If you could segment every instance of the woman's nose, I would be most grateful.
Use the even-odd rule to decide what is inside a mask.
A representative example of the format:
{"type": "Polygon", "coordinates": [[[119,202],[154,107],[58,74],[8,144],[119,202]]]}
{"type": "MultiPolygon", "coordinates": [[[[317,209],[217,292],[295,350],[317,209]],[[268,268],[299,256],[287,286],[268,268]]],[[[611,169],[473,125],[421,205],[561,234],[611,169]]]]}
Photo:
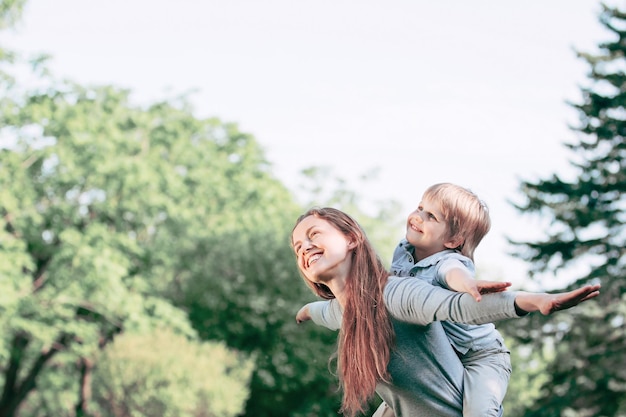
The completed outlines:
{"type": "Polygon", "coordinates": [[[311,241],[307,239],[303,241],[301,247],[301,251],[304,253],[308,252],[308,250],[310,250],[312,246],[311,241]]]}

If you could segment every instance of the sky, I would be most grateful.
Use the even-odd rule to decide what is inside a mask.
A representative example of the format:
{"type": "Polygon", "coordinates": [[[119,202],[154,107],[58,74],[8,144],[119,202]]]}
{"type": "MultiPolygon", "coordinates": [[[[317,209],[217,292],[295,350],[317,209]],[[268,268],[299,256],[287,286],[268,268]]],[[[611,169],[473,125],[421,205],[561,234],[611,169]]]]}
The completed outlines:
{"type": "MultiPolygon", "coordinates": [[[[27,53],[45,53],[51,56],[49,64],[55,76],[90,85],[112,85],[131,90],[137,103],[151,103],[194,91],[190,98],[199,117],[215,117],[238,126],[261,144],[277,178],[297,193],[302,169],[314,166],[326,167],[333,176],[342,178],[368,201],[394,200],[402,204],[402,219],[417,206],[424,190],[433,183],[454,182],[475,191],[489,205],[493,227],[475,252],[476,267],[499,279],[512,281],[515,287],[533,287],[526,279],[527,264],[510,256],[506,236],[518,240],[541,238],[545,220],[519,214],[508,201],[523,201],[518,187],[522,180],[536,180],[558,174],[566,178],[574,174],[569,162],[574,156],[563,144],[578,140],[569,126],[577,123],[577,114],[566,102],[581,102],[580,86],[588,86],[587,65],[574,51],[592,52],[611,35],[598,23],[599,2],[590,0],[507,1],[343,0],[28,0],[22,20],[12,31],[0,33],[1,46],[27,53]],[[377,175],[365,183],[359,179],[373,171],[377,175]]],[[[545,276],[544,287],[549,289],[551,276],[545,276]]],[[[390,258],[393,248],[380,256],[390,258]]]]}

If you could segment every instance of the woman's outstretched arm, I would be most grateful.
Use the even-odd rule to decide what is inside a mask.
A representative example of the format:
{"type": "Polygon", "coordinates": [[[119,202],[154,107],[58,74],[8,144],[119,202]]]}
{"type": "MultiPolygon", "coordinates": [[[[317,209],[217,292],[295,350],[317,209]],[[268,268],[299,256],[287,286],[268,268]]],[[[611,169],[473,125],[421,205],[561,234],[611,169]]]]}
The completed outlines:
{"type": "Polygon", "coordinates": [[[390,277],[385,289],[385,302],[392,317],[399,320],[416,324],[424,325],[437,321],[448,321],[472,324],[482,324],[512,318],[518,318],[528,312],[537,311],[547,314],[572,307],[580,303],[595,297],[599,292],[599,285],[589,285],[573,291],[555,294],[518,292],[514,291],[483,295],[481,302],[476,302],[472,296],[466,293],[458,293],[439,288],[417,279],[390,277]]]}

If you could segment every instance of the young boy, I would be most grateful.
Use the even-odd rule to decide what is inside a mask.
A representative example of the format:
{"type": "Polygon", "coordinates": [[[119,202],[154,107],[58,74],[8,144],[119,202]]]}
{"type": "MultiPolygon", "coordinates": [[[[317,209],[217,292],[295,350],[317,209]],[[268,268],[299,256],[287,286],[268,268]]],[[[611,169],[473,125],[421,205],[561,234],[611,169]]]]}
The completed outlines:
{"type": "MultiPolygon", "coordinates": [[[[462,187],[448,183],[434,184],[426,190],[418,207],[408,216],[406,236],[395,249],[391,267],[392,274],[398,276],[415,277],[454,291],[470,293],[478,302],[481,298],[479,282],[474,279],[473,253],[490,228],[490,219],[487,207],[474,193],[462,187]]],[[[502,337],[493,324],[477,325],[443,322],[443,326],[450,342],[464,365],[464,383],[463,416],[469,417],[502,416],[501,404],[506,392],[511,371],[510,353],[505,346],[502,337]]],[[[333,300],[309,303],[299,311],[296,320],[301,321],[310,319],[312,314],[323,318],[326,306],[333,300]]],[[[392,416],[392,411],[383,402],[374,416],[392,416]]]]}

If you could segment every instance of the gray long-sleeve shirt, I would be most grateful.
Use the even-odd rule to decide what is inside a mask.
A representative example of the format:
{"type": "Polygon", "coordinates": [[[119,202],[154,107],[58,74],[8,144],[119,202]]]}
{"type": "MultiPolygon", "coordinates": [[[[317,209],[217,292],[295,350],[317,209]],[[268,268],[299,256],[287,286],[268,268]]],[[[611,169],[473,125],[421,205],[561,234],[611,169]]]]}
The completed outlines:
{"type": "MultiPolygon", "coordinates": [[[[402,239],[394,251],[391,268],[393,275],[404,277],[414,277],[443,288],[450,289],[446,281],[446,273],[452,268],[465,269],[470,275],[475,276],[475,268],[472,260],[453,250],[444,250],[420,260],[414,258],[413,246],[406,239],[402,239]]],[[[504,345],[503,338],[492,323],[478,325],[463,323],[441,322],[449,338],[450,342],[457,351],[464,355],[471,351],[509,352],[504,345]]],[[[463,360],[469,360],[469,364],[473,363],[474,356],[470,354],[463,360]]]]}
{"type": "MultiPolygon", "coordinates": [[[[463,367],[447,338],[440,321],[448,321],[478,324],[518,317],[514,306],[515,292],[507,292],[485,295],[479,304],[469,294],[452,292],[429,284],[421,280],[390,277],[384,292],[385,304],[391,316],[396,334],[396,345],[392,352],[388,367],[392,380],[391,384],[379,383],[376,392],[394,411],[396,417],[428,416],[433,417],[462,417],[463,367]]],[[[333,330],[340,329],[342,314],[340,305],[334,300],[330,302],[319,302],[308,305],[313,322],[333,330]]]]}

